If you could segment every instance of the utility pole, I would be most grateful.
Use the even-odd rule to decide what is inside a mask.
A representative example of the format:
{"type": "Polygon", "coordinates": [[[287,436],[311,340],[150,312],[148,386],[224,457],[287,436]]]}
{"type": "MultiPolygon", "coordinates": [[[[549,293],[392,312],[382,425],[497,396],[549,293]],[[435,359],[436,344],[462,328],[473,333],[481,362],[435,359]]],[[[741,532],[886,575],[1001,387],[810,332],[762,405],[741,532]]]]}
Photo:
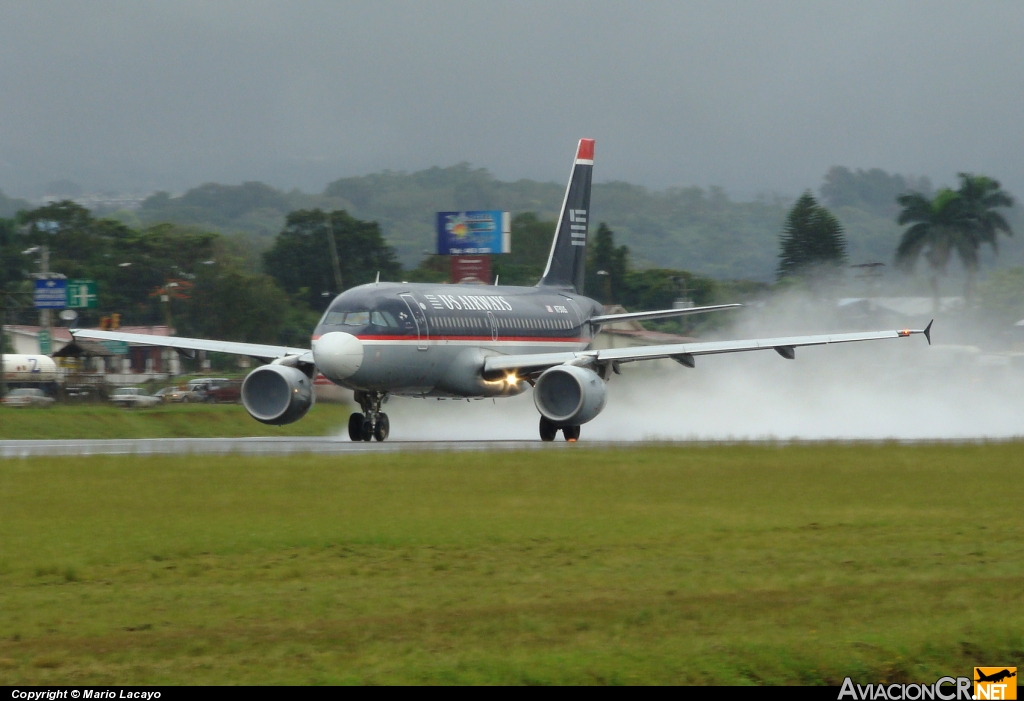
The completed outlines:
{"type": "MultiPolygon", "coordinates": [[[[42,279],[49,279],[49,251],[47,246],[40,246],[40,271],[42,279]]],[[[41,328],[46,329],[49,333],[51,324],[51,310],[47,308],[40,309],[40,324],[41,328]]]]}
{"type": "Polygon", "coordinates": [[[6,308],[7,300],[5,294],[0,299],[0,399],[6,396],[7,392],[4,357],[6,349],[6,337],[5,333],[6,321],[6,308]]]}
{"type": "Polygon", "coordinates": [[[333,267],[333,271],[336,287],[335,294],[340,294],[343,289],[339,258],[333,228],[333,222],[330,214],[325,215],[326,230],[333,267]]]}
{"type": "Polygon", "coordinates": [[[607,306],[612,304],[611,297],[610,276],[610,272],[603,270],[598,270],[595,274],[603,278],[604,284],[604,293],[605,298],[604,302],[607,306]]]}

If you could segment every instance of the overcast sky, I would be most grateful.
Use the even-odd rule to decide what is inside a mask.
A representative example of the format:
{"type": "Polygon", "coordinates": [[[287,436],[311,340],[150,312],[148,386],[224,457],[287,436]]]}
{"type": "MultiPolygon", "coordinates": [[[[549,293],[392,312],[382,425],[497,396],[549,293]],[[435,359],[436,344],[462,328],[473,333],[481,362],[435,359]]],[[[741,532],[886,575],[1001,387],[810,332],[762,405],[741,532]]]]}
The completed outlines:
{"type": "Polygon", "coordinates": [[[991,174],[1024,198],[1024,2],[984,2],[825,2],[571,2],[567,1],[287,2],[0,0],[0,190],[23,195],[49,181],[68,177],[89,189],[180,191],[206,181],[234,183],[252,179],[316,192],[335,177],[470,162],[504,178],[565,179],[577,137],[597,138],[595,179],[632,181],[652,187],[716,184],[743,198],[761,191],[789,194],[820,185],[823,173],[834,164],[929,176],[949,183],[960,169],[991,174]]]}

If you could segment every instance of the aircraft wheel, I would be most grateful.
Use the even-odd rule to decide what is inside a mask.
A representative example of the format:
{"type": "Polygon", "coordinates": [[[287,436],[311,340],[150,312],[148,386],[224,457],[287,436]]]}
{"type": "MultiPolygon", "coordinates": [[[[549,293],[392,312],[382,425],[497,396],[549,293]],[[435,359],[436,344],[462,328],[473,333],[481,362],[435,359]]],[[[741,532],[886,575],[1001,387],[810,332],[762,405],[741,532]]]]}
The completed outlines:
{"type": "Polygon", "coordinates": [[[558,431],[558,427],[544,416],[540,417],[539,431],[541,440],[545,442],[551,442],[556,438],[558,431]]]}
{"type": "Polygon", "coordinates": [[[390,429],[389,419],[385,413],[380,413],[376,427],[374,431],[374,437],[378,442],[382,442],[388,438],[390,429]]]}
{"type": "Polygon", "coordinates": [[[575,426],[566,426],[562,429],[566,442],[575,442],[579,439],[581,431],[581,427],[577,425],[575,426]]]}
{"type": "Polygon", "coordinates": [[[361,428],[361,440],[365,442],[370,442],[373,438],[373,426],[370,420],[364,418],[361,428]]]}
{"type": "Polygon", "coordinates": [[[363,414],[357,412],[350,415],[348,426],[348,430],[349,436],[352,441],[362,441],[362,427],[364,420],[363,414]]]}

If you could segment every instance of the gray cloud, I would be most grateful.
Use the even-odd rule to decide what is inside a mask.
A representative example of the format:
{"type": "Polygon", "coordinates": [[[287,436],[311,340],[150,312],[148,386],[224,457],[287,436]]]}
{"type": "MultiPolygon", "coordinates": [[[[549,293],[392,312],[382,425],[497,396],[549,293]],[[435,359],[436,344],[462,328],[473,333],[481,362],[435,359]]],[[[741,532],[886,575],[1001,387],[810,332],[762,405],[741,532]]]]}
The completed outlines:
{"type": "Polygon", "coordinates": [[[330,179],[388,168],[410,170],[465,161],[489,168],[500,178],[563,179],[576,137],[598,138],[598,180],[622,179],[654,186],[720,184],[743,196],[760,191],[794,192],[817,185],[828,166],[877,167],[951,182],[957,170],[985,171],[1024,197],[1024,133],[1018,126],[1024,110],[1024,65],[1018,53],[1024,31],[1024,4],[1009,2],[693,2],[360,2],[2,2],[0,14],[0,188],[15,194],[56,178],[71,178],[90,188],[182,189],[205,181],[260,180],[318,191],[330,179]]]}

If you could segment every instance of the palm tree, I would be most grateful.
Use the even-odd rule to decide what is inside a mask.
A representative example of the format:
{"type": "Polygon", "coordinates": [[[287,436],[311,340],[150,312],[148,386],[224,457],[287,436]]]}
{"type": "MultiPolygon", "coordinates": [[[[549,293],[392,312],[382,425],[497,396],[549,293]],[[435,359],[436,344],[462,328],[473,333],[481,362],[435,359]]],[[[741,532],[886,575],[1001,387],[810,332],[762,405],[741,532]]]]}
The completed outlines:
{"type": "MultiPolygon", "coordinates": [[[[1013,233],[1011,227],[1001,213],[993,210],[998,207],[1012,207],[1014,202],[1012,197],[1002,189],[999,181],[983,176],[978,176],[967,173],[958,173],[961,183],[957,193],[960,198],[966,225],[977,249],[984,243],[991,245],[994,252],[998,253],[997,235],[1001,231],[1010,237],[1013,233]]],[[[967,268],[967,297],[973,292],[974,280],[977,268],[975,255],[975,266],[967,268]]]]}
{"type": "Polygon", "coordinates": [[[911,272],[922,253],[931,268],[930,282],[933,296],[934,311],[938,312],[938,277],[945,272],[954,250],[966,268],[971,269],[977,266],[977,244],[972,236],[965,207],[959,193],[945,187],[930,200],[920,193],[910,193],[896,197],[899,205],[903,208],[898,217],[898,224],[913,224],[903,234],[896,252],[896,266],[911,272]]]}
{"type": "Polygon", "coordinates": [[[972,293],[979,263],[979,251],[982,244],[989,244],[998,253],[997,238],[1000,231],[1012,237],[1012,230],[1005,218],[995,208],[1013,206],[1013,198],[1002,189],[999,182],[991,178],[960,172],[960,187],[956,191],[946,188],[938,192],[932,201],[919,193],[911,193],[897,197],[897,201],[903,208],[898,218],[898,224],[913,224],[904,232],[896,252],[896,264],[905,270],[912,270],[919,256],[923,254],[932,269],[931,282],[935,311],[938,306],[938,276],[945,272],[953,252],[957,254],[966,271],[965,297],[969,299],[972,293]]]}

